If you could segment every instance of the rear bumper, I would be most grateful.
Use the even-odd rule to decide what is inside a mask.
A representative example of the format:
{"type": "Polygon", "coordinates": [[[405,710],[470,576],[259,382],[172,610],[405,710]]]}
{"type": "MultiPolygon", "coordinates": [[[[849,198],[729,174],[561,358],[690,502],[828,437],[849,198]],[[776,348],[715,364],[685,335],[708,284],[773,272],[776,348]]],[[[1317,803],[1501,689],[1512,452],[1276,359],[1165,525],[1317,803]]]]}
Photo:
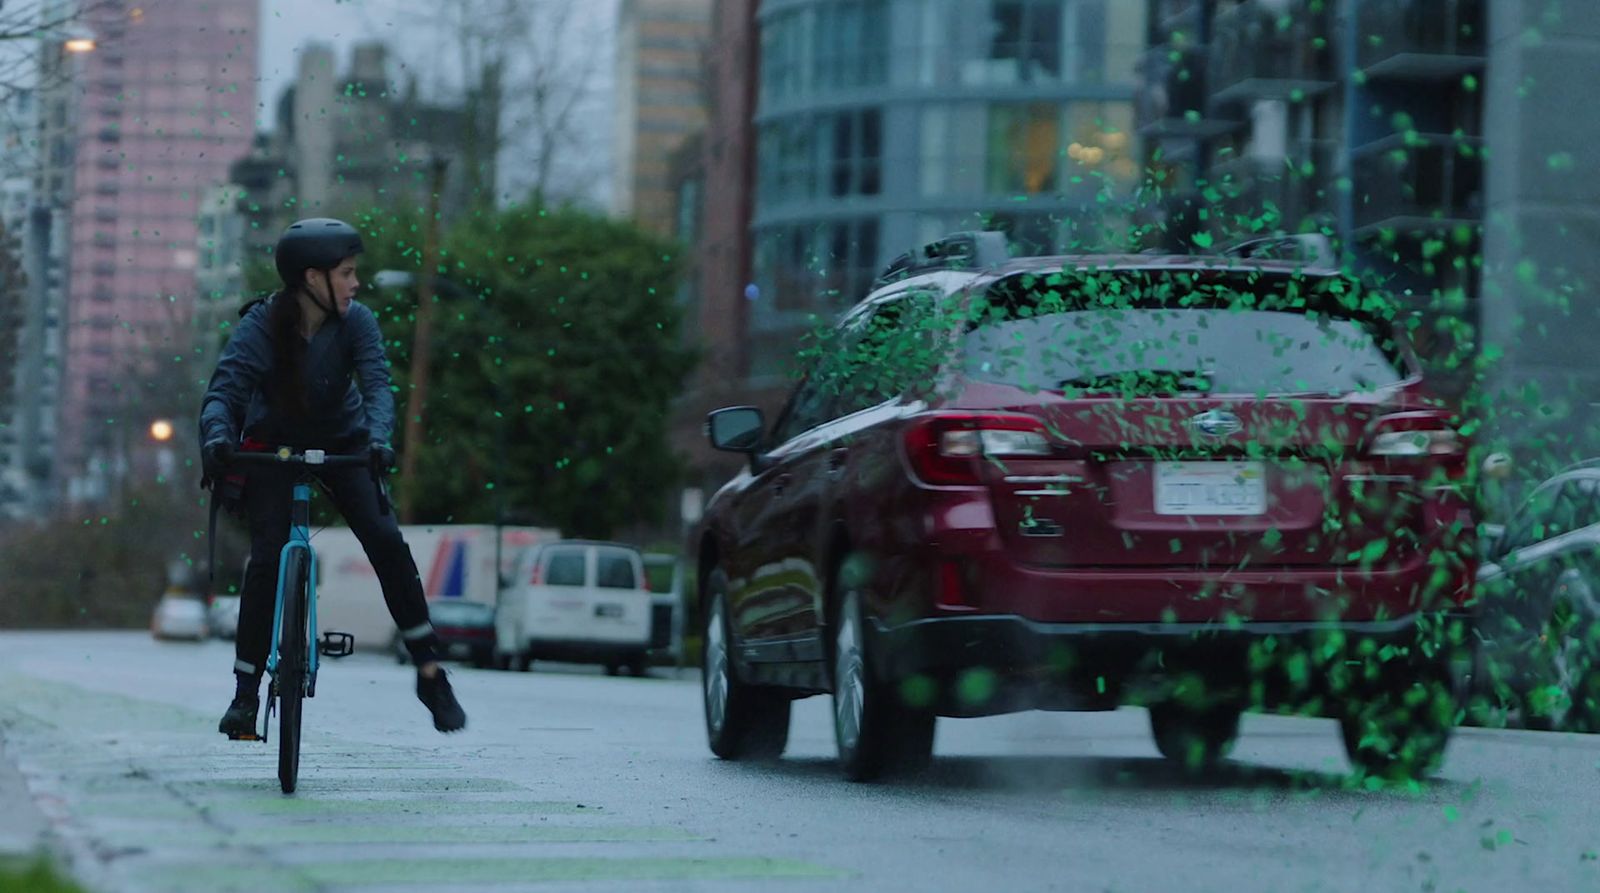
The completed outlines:
{"type": "Polygon", "coordinates": [[[1472,619],[1465,611],[1378,621],[1325,622],[1309,621],[1250,622],[1227,625],[1195,623],[1044,623],[1013,615],[928,618],[893,626],[873,624],[873,661],[880,683],[898,683],[917,678],[932,683],[941,713],[948,715],[983,715],[1035,708],[1108,709],[1127,702],[1126,690],[1148,683],[1160,685],[1190,671],[1203,677],[1209,685],[1244,693],[1259,707],[1299,704],[1340,694],[1345,684],[1329,681],[1369,660],[1384,660],[1385,646],[1408,648],[1422,636],[1455,643],[1443,658],[1459,676],[1471,669],[1472,619]]]}

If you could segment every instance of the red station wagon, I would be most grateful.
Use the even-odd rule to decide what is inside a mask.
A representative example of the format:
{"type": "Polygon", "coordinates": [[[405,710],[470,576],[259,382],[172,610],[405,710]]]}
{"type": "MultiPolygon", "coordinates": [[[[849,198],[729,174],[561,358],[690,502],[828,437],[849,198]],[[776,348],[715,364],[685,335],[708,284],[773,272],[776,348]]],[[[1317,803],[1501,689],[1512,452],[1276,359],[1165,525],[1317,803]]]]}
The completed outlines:
{"type": "Polygon", "coordinates": [[[1429,392],[1394,300],[1333,268],[1256,257],[1092,256],[1010,258],[1000,233],[959,234],[897,259],[873,291],[809,352],[809,370],[772,426],[752,407],[717,409],[706,422],[713,445],[749,455],[749,466],[711,499],[697,535],[704,628],[705,714],[711,749],[722,758],[776,758],[785,747],[792,699],[831,692],[840,762],[849,779],[924,765],[931,753],[936,717],[1148,706],[1157,748],[1191,769],[1225,757],[1245,710],[1285,710],[1339,718],[1351,763],[1367,772],[1410,777],[1438,767],[1457,710],[1452,668],[1466,645],[1476,520],[1464,487],[1468,448],[1457,418],[1429,392]]]}

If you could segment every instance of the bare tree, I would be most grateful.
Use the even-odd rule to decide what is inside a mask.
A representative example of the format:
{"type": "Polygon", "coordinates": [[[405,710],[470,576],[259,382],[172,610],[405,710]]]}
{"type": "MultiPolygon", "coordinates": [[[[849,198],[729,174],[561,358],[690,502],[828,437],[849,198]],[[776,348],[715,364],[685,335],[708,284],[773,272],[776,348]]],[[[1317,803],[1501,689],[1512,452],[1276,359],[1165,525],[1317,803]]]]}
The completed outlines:
{"type": "Polygon", "coordinates": [[[463,103],[479,125],[466,139],[467,167],[475,171],[485,166],[472,162],[497,157],[508,148],[521,149],[528,161],[526,188],[534,203],[577,197],[600,171],[586,169],[593,153],[580,112],[593,93],[596,77],[609,57],[596,51],[606,23],[596,18],[593,0],[463,0],[448,4],[418,2],[416,19],[436,35],[448,35],[453,44],[463,103]]]}

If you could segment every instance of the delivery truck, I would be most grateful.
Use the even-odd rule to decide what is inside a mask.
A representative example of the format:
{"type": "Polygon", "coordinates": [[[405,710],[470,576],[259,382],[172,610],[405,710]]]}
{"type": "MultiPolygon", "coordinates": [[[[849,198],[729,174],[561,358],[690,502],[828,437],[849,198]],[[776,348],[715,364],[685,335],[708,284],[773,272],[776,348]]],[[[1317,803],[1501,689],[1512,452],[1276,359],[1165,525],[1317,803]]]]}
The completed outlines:
{"type": "MultiPolygon", "coordinates": [[[[496,532],[495,525],[402,525],[401,529],[412,551],[427,599],[471,601],[495,607],[500,577],[509,572],[520,552],[537,543],[560,538],[559,530],[509,525],[500,529],[501,575],[495,570],[496,532]]],[[[375,571],[353,533],[343,526],[313,530],[312,543],[318,554],[318,624],[321,630],[335,630],[352,634],[359,650],[382,651],[391,648],[396,633],[375,571]]]]}

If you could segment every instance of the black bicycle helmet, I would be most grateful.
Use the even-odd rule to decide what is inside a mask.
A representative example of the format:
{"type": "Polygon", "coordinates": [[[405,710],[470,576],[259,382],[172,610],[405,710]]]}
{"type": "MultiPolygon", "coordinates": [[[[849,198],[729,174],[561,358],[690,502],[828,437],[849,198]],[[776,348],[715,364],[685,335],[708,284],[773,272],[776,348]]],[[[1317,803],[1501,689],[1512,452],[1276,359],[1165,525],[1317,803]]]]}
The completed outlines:
{"type": "Polygon", "coordinates": [[[362,253],[365,247],[357,230],[345,222],[330,218],[309,218],[292,223],[281,235],[275,251],[276,268],[285,287],[291,287],[300,283],[306,270],[331,270],[345,259],[362,253]]]}

